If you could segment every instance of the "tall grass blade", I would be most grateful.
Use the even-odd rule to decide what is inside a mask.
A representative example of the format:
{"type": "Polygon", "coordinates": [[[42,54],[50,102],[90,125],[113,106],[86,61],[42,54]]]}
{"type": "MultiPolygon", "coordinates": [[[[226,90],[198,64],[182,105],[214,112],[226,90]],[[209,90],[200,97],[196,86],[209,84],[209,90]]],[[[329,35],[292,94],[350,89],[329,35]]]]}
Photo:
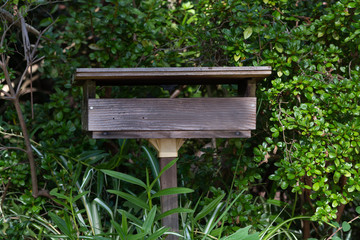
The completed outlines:
{"type": "Polygon", "coordinates": [[[153,187],[157,182],[160,178],[163,173],[170,168],[176,163],[178,159],[175,159],[173,160],[166,165],[160,172],[159,174],[154,180],[151,184],[150,187],[151,190],[153,187]]]}
{"type": "MultiPolygon", "coordinates": [[[[150,165],[154,178],[157,178],[159,175],[159,164],[157,158],[155,158],[151,152],[147,147],[143,146],[142,147],[142,148],[145,152],[146,156],[147,155],[150,165]]],[[[156,182],[157,188],[158,189],[160,189],[160,179],[158,178],[156,182]]]]}
{"type": "Polygon", "coordinates": [[[72,234],[71,236],[71,231],[64,220],[55,214],[51,212],[48,213],[53,222],[54,222],[61,231],[63,233],[68,237],[71,239],[73,239],[72,234]]]}
{"type": "Polygon", "coordinates": [[[310,219],[310,217],[306,216],[297,216],[299,217],[294,217],[286,220],[275,226],[270,230],[269,228],[265,230],[265,231],[261,233],[261,235],[260,239],[263,240],[267,240],[273,237],[276,232],[286,224],[292,221],[302,219],[310,219]],[[266,232],[268,231],[269,231],[267,235],[266,232]]]}
{"type": "Polygon", "coordinates": [[[152,240],[157,239],[161,236],[170,229],[168,228],[163,228],[165,227],[158,229],[155,233],[151,234],[147,239],[148,240],[152,240]]]}
{"type": "Polygon", "coordinates": [[[210,234],[210,228],[211,226],[215,221],[218,214],[218,213],[223,205],[223,204],[221,201],[217,206],[212,215],[210,219],[209,219],[204,231],[204,234],[210,234]]]}
{"type": "Polygon", "coordinates": [[[95,235],[98,235],[102,233],[102,229],[101,220],[99,212],[97,208],[97,205],[95,201],[94,200],[91,204],[91,213],[93,222],[93,226],[95,235]]]}
{"type": "Polygon", "coordinates": [[[141,220],[140,220],[129,212],[119,209],[118,212],[123,216],[125,215],[128,219],[134,223],[139,226],[143,225],[142,224],[141,220]]]}
{"type": "Polygon", "coordinates": [[[193,192],[195,191],[189,188],[181,187],[175,187],[171,188],[163,189],[152,195],[152,198],[159,197],[167,195],[180,194],[184,194],[193,192]]]}
{"type": "Polygon", "coordinates": [[[115,194],[121,197],[138,206],[143,209],[150,210],[148,205],[147,205],[145,201],[144,201],[139,198],[124,192],[115,190],[106,190],[110,193],[115,194]]]}
{"type": "Polygon", "coordinates": [[[233,234],[229,236],[221,238],[221,240],[257,240],[259,239],[259,235],[260,234],[256,233],[249,235],[248,233],[251,226],[246,226],[248,227],[242,228],[240,229],[233,234]]]}
{"type": "Polygon", "coordinates": [[[209,230],[210,233],[212,230],[222,218],[226,215],[233,205],[243,193],[246,190],[244,190],[240,192],[236,197],[227,207],[223,212],[216,222],[214,222],[211,226],[209,230]]]}
{"type": "Polygon", "coordinates": [[[93,169],[89,169],[85,174],[83,178],[83,180],[81,186],[80,185],[79,189],[82,190],[86,187],[84,186],[87,186],[90,181],[91,178],[93,174],[93,169]]]}
{"type": "Polygon", "coordinates": [[[155,221],[157,221],[165,217],[175,213],[193,213],[194,211],[194,210],[186,208],[175,208],[173,209],[172,209],[161,214],[157,216],[156,215],[155,221]]]}
{"type": "Polygon", "coordinates": [[[137,234],[128,236],[127,240],[135,240],[144,239],[144,237],[148,234],[144,233],[141,233],[137,234]]]}
{"type": "Polygon", "coordinates": [[[103,169],[104,170],[100,170],[107,175],[111,176],[112,177],[119,179],[126,182],[140,186],[144,188],[145,189],[147,189],[147,187],[145,183],[139,179],[127,174],[122,173],[111,170],[107,170],[103,169]]]}
{"type": "Polygon", "coordinates": [[[121,227],[120,224],[119,224],[113,220],[111,220],[111,225],[114,226],[115,229],[117,233],[121,240],[126,239],[126,235],[127,235],[121,227]]]}
{"type": "Polygon", "coordinates": [[[114,215],[111,209],[105,202],[98,198],[96,198],[92,201],[96,203],[101,207],[108,212],[112,219],[114,220],[114,215]]]}
{"type": "Polygon", "coordinates": [[[144,222],[143,227],[144,232],[149,233],[151,233],[151,229],[154,222],[156,212],[157,208],[156,204],[151,210],[147,216],[144,222]]]}
{"type": "Polygon", "coordinates": [[[222,194],[207,205],[198,213],[194,219],[195,222],[197,222],[197,221],[205,216],[215,209],[216,207],[221,201],[224,198],[225,194],[222,194]]]}

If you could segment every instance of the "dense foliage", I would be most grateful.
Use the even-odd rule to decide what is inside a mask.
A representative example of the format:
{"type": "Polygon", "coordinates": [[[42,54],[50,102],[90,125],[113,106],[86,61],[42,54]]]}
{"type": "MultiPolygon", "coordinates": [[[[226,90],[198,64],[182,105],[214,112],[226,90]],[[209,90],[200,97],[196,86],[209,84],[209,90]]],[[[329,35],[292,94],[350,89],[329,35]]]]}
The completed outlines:
{"type": "MultiPolygon", "coordinates": [[[[157,207],[158,197],[156,159],[145,140],[94,141],[81,132],[81,88],[72,85],[72,75],[77,67],[253,66],[271,66],[274,74],[258,85],[258,126],[251,139],[237,140],[190,140],[182,147],[178,163],[179,185],[198,190],[190,194],[187,188],[177,190],[188,195],[181,197],[182,236],[191,239],[213,236],[219,239],[224,235],[245,236],[249,239],[268,239],[272,237],[270,229],[276,233],[283,232],[284,239],[315,237],[321,239],[329,236],[341,226],[343,231],[338,231],[333,239],[357,234],[357,222],[350,220],[357,217],[360,187],[360,118],[360,69],[359,62],[360,40],[360,3],[356,0],[323,1],[273,0],[231,0],[225,1],[197,0],[191,1],[131,0],[25,1],[2,1],[0,15],[2,21],[0,54],[11,57],[0,59],[1,64],[7,62],[11,80],[15,86],[21,84],[20,100],[37,166],[39,188],[49,189],[54,199],[32,197],[28,156],[20,148],[26,149],[19,118],[9,94],[4,67],[0,73],[0,104],[0,153],[1,205],[0,236],[16,239],[25,236],[36,239],[45,239],[51,235],[64,235],[71,239],[77,239],[81,236],[95,236],[110,237],[112,232],[129,239],[159,238],[166,230],[160,224],[161,215],[157,207]],[[35,56],[43,59],[33,64],[31,73],[25,74],[25,82],[20,80],[30,61],[24,61],[24,30],[19,23],[22,16],[33,28],[46,31],[41,39],[35,56]],[[260,233],[248,234],[248,226],[252,226],[251,231],[260,233]],[[127,174],[116,174],[113,170],[127,174]]],[[[100,96],[142,97],[153,96],[169,97],[169,90],[158,88],[129,87],[119,89],[99,88],[100,96]]],[[[186,86],[179,97],[226,95],[236,95],[238,85],[216,87],[186,86]]],[[[30,49],[35,48],[39,34],[29,30],[30,49]]]]}

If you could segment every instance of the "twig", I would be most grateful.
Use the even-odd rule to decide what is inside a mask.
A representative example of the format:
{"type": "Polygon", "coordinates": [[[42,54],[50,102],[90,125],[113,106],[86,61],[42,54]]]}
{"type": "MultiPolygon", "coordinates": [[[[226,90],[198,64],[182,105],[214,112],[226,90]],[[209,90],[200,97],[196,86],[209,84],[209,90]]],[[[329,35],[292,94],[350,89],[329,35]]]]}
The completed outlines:
{"type": "MultiPolygon", "coordinates": [[[[15,26],[21,27],[21,22],[20,24],[19,19],[15,19],[13,15],[7,11],[2,8],[0,8],[0,15],[2,15],[5,19],[11,23],[17,25],[15,26]]],[[[30,25],[28,24],[25,25],[28,32],[33,34],[37,36],[41,35],[40,34],[40,32],[36,29],[30,25]]]]}
{"type": "Polygon", "coordinates": [[[7,92],[1,89],[0,92],[4,93],[7,97],[11,98],[12,96],[7,92]]]}
{"type": "MultiPolygon", "coordinates": [[[[338,232],[344,228],[342,226],[338,228],[332,235],[327,238],[327,240],[331,240],[332,237],[338,232]]],[[[349,224],[356,220],[356,219],[360,218],[360,216],[357,216],[348,222],[349,224]]]]}
{"type": "Polygon", "coordinates": [[[17,150],[22,151],[26,153],[27,152],[23,149],[18,147],[0,147],[0,151],[7,150],[17,150]]]}
{"type": "Polygon", "coordinates": [[[181,92],[181,91],[185,89],[187,85],[182,85],[171,94],[170,98],[176,98],[181,92]]]}
{"type": "MultiPolygon", "coordinates": [[[[12,137],[24,138],[24,136],[11,133],[8,133],[0,130],[0,134],[2,134],[6,136],[11,136],[9,137],[13,136],[12,137]]],[[[34,145],[40,146],[40,144],[31,139],[30,138],[31,143],[36,144],[34,145]]]]}
{"type": "Polygon", "coordinates": [[[3,204],[5,200],[6,195],[11,182],[11,177],[9,177],[8,180],[8,182],[5,187],[3,194],[1,198],[1,202],[0,206],[2,210],[3,207],[3,204]]]}

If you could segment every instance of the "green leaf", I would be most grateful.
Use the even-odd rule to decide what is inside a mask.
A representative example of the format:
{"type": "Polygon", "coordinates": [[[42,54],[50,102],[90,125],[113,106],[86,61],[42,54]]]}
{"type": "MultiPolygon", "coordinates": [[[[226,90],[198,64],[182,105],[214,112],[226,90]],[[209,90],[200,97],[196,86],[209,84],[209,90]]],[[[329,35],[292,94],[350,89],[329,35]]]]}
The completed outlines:
{"type": "Polygon", "coordinates": [[[284,49],[283,50],[283,46],[279,43],[276,43],[275,45],[275,49],[280,53],[282,53],[284,49]]]}
{"type": "MultiPolygon", "coordinates": [[[[156,179],[159,175],[159,166],[157,158],[155,158],[151,152],[147,147],[143,146],[142,147],[142,148],[145,152],[148,158],[151,168],[153,175],[156,179]]],[[[160,189],[160,179],[158,178],[156,182],[157,182],[157,189],[160,189]]]]}
{"type": "Polygon", "coordinates": [[[248,233],[251,226],[246,226],[248,227],[242,228],[240,229],[236,231],[236,232],[229,236],[221,238],[221,240],[258,240],[259,238],[259,233],[255,233],[250,235],[248,233]]]}
{"type": "Polygon", "coordinates": [[[344,221],[342,224],[342,230],[345,232],[349,231],[351,228],[350,224],[348,222],[344,221]]]}
{"type": "Polygon", "coordinates": [[[351,2],[349,3],[348,3],[347,7],[350,8],[355,8],[356,6],[356,2],[351,2]]]}
{"type": "Polygon", "coordinates": [[[143,231],[147,233],[151,233],[151,228],[154,222],[157,206],[155,206],[157,205],[153,206],[151,210],[148,214],[146,218],[142,227],[143,231]]]}
{"type": "Polygon", "coordinates": [[[359,206],[357,208],[356,206],[356,211],[360,216],[360,206],[359,206]]]}
{"type": "Polygon", "coordinates": [[[114,215],[111,209],[105,202],[98,198],[95,198],[93,201],[93,203],[96,203],[101,207],[108,212],[112,219],[114,219],[114,215]]]}
{"type": "Polygon", "coordinates": [[[165,227],[158,229],[156,232],[151,234],[147,239],[148,240],[152,240],[157,239],[170,229],[168,228],[163,228],[165,227]]]}
{"type": "Polygon", "coordinates": [[[284,181],[283,180],[280,186],[281,188],[285,190],[285,188],[286,190],[288,186],[288,182],[284,181]]]}
{"type": "Polygon", "coordinates": [[[100,46],[99,46],[96,44],[92,43],[88,45],[89,48],[96,51],[99,50],[104,50],[104,48],[100,46]]]}
{"type": "Polygon", "coordinates": [[[145,202],[139,198],[135,196],[116,190],[108,190],[109,193],[115,194],[121,197],[138,206],[143,209],[151,210],[149,208],[149,207],[146,202],[145,202]]]}
{"type": "Polygon", "coordinates": [[[213,211],[223,198],[224,198],[225,194],[222,194],[207,205],[198,213],[194,220],[195,222],[202,218],[208,214],[212,211],[213,211]]]}
{"type": "Polygon", "coordinates": [[[73,204],[74,203],[82,197],[90,192],[91,191],[85,191],[79,194],[75,197],[72,199],[73,204]]]}
{"type": "Polygon", "coordinates": [[[121,239],[126,239],[126,234],[118,223],[112,220],[110,221],[113,227],[114,227],[120,238],[121,239]]]}
{"type": "Polygon", "coordinates": [[[334,174],[333,179],[333,180],[336,185],[339,181],[341,176],[340,172],[336,171],[334,174]]]}
{"type": "Polygon", "coordinates": [[[54,222],[61,231],[61,232],[67,236],[71,239],[73,239],[72,235],[71,237],[71,232],[72,226],[67,226],[65,221],[58,216],[52,212],[50,212],[48,213],[53,222],[54,222]]]}
{"type": "MultiPolygon", "coordinates": [[[[118,212],[123,216],[126,216],[129,220],[140,226],[142,225],[142,221],[132,214],[130,212],[119,209],[118,208],[118,212]]],[[[123,228],[124,230],[124,225],[123,228]]]]}
{"type": "Polygon", "coordinates": [[[110,170],[100,170],[104,173],[112,177],[119,179],[123,181],[137,185],[143,187],[145,189],[147,189],[147,187],[145,183],[139,179],[134,177],[127,174],[122,173],[110,170]]]}
{"type": "Polygon", "coordinates": [[[243,34],[244,34],[244,39],[247,39],[252,35],[253,31],[252,26],[251,28],[250,26],[246,28],[243,34]]]}
{"type": "Polygon", "coordinates": [[[175,208],[173,209],[172,209],[161,214],[157,216],[156,215],[155,221],[159,220],[165,217],[175,213],[190,213],[194,212],[194,210],[185,208],[175,208]]]}
{"type": "Polygon", "coordinates": [[[317,181],[315,184],[314,183],[312,188],[314,191],[318,191],[320,189],[320,185],[317,181]]]}
{"type": "Polygon", "coordinates": [[[152,195],[153,198],[167,195],[180,194],[184,194],[193,192],[195,191],[189,188],[179,187],[172,187],[174,188],[169,188],[161,190],[156,193],[152,195]]]}
{"type": "Polygon", "coordinates": [[[176,163],[178,159],[175,159],[170,162],[164,167],[163,168],[160,172],[159,174],[150,185],[149,189],[150,187],[150,191],[154,185],[155,184],[156,184],[158,180],[164,172],[168,170],[170,168],[176,163]]]}

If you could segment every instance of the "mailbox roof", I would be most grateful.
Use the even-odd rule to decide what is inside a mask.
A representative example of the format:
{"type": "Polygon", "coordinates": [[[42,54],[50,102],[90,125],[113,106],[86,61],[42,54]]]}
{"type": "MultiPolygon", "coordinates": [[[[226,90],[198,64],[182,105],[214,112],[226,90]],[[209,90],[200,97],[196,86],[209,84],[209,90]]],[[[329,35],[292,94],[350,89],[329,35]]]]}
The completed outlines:
{"type": "Polygon", "coordinates": [[[97,85],[108,85],[112,86],[123,85],[149,85],[184,84],[192,85],[203,84],[236,84],[243,80],[251,78],[262,79],[270,75],[271,73],[271,67],[265,66],[259,67],[177,67],[155,68],[78,68],[74,76],[74,84],[81,85],[84,80],[95,80],[97,85]]]}

